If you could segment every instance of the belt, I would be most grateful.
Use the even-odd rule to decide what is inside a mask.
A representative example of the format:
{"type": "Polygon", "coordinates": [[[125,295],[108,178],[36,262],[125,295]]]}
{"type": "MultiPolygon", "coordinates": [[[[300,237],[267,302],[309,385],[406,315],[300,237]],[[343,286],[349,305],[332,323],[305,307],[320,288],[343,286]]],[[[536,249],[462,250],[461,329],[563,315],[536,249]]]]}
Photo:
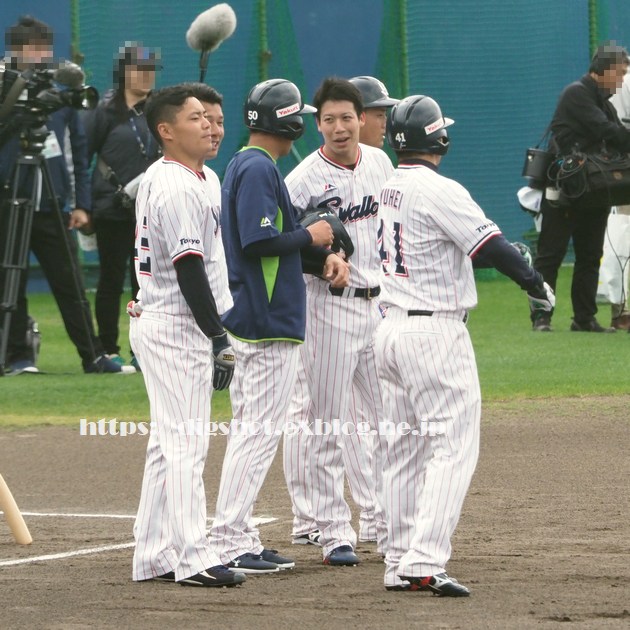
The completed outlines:
{"type": "Polygon", "coordinates": [[[371,288],[336,288],[329,286],[328,290],[332,295],[340,297],[354,297],[367,299],[369,300],[379,295],[381,291],[379,286],[371,288]]]}
{"type": "MultiPolygon", "coordinates": [[[[410,310],[406,312],[408,316],[425,316],[430,317],[434,315],[435,311],[421,310],[410,310]]],[[[467,312],[463,316],[462,320],[465,324],[468,319],[468,314],[467,312]]]]}

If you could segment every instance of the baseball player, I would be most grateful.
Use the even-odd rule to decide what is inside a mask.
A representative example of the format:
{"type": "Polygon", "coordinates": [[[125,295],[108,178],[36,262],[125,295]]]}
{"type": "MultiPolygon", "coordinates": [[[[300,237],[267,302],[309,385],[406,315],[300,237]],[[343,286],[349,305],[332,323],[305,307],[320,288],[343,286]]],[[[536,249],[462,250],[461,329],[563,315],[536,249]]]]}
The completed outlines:
{"type": "Polygon", "coordinates": [[[379,80],[370,76],[358,76],[350,79],[351,83],[357,87],[361,93],[364,107],[365,122],[360,132],[360,142],[378,148],[382,148],[384,143],[388,110],[400,100],[391,98],[385,85],[379,80]]]}
{"type": "MultiPolygon", "coordinates": [[[[338,215],[354,243],[355,251],[350,261],[350,286],[343,290],[332,288],[315,276],[307,276],[307,319],[306,340],[302,355],[311,402],[310,419],[331,423],[335,420],[351,423],[350,402],[353,391],[364,399],[363,406],[370,411],[373,420],[381,416],[381,400],[374,359],[372,335],[382,316],[378,304],[373,298],[379,295],[380,260],[377,240],[378,224],[378,196],[381,186],[393,171],[390,160],[381,150],[359,144],[359,134],[364,118],[361,94],[349,81],[336,78],[326,78],[314,97],[318,127],[324,138],[324,145],[309,156],[287,176],[286,181],[294,206],[301,212],[327,207],[338,215]]],[[[319,530],[325,565],[355,565],[360,561],[354,550],[357,538],[350,521],[350,510],[344,498],[344,470],[340,432],[330,431],[326,434],[312,437],[310,463],[312,513],[319,530]]]]}
{"type": "Polygon", "coordinates": [[[528,292],[531,307],[553,309],[555,296],[540,274],[527,265],[522,255],[503,237],[497,225],[488,218],[461,185],[438,174],[438,166],[449,145],[447,127],[454,122],[444,117],[437,103],[427,96],[409,96],[393,107],[387,127],[387,140],[398,155],[399,165],[394,175],[384,184],[380,197],[384,257],[383,302],[388,311],[376,334],[376,351],[379,376],[383,385],[384,416],[394,424],[388,435],[383,477],[388,525],[385,583],[387,590],[429,591],[441,596],[468,596],[469,590],[447,575],[445,568],[451,553],[451,539],[479,455],[480,389],[473,350],[466,325],[468,313],[477,303],[471,258],[479,258],[508,276],[528,292]]]}
{"type": "Polygon", "coordinates": [[[141,315],[132,319],[129,342],[140,361],[150,403],[152,427],[149,440],[140,503],[134,529],[136,545],[133,563],[133,579],[139,581],[154,579],[201,587],[232,586],[242,583],[246,576],[228,570],[210,548],[206,535],[206,500],[202,476],[209,443],[207,431],[190,431],[190,425],[209,420],[211,391],[228,387],[234,368],[234,356],[219,316],[233,304],[230,295],[221,282],[225,264],[218,253],[218,231],[217,210],[211,206],[204,179],[203,163],[212,146],[211,126],[200,103],[186,87],[175,86],[155,92],[147,102],[145,112],[149,128],[162,147],[164,157],[147,170],[137,196],[136,272],[138,276],[143,309],[141,315]]]}
{"type": "Polygon", "coordinates": [[[293,142],[302,135],[304,128],[302,114],[315,112],[314,108],[303,104],[298,88],[286,79],[273,79],[256,85],[250,91],[244,104],[244,119],[250,131],[249,144],[234,156],[227,168],[222,189],[221,222],[229,279],[234,305],[224,316],[223,322],[230,335],[238,361],[231,392],[233,419],[224,460],[210,542],[222,562],[235,571],[257,574],[269,573],[294,566],[294,562],[263,546],[251,520],[254,504],[277,448],[295,383],[299,346],[304,341],[305,318],[305,292],[300,251],[304,248],[316,247],[326,284],[342,289],[348,280],[349,269],[346,262],[327,248],[333,241],[333,231],[326,221],[317,221],[305,229],[296,222],[296,213],[281,175],[275,164],[276,160],[290,152],[293,142]]]}
{"type": "MultiPolygon", "coordinates": [[[[377,542],[378,551],[385,552],[386,524],[377,497],[380,487],[375,487],[375,482],[381,479],[382,464],[379,457],[373,458],[374,436],[353,433],[342,437],[342,449],[343,461],[352,497],[360,510],[358,538],[360,542],[377,542]]],[[[309,456],[309,445],[312,437],[303,432],[285,433],[283,454],[284,472],[294,512],[293,544],[319,544],[320,533],[313,519],[308,490],[310,479],[307,467],[309,456]]],[[[365,121],[359,132],[359,142],[379,149],[383,147],[386,127],[387,110],[399,101],[390,97],[386,87],[380,80],[370,76],[358,76],[349,80],[360,91],[364,107],[365,121]]],[[[308,389],[304,369],[300,366],[296,391],[289,416],[294,421],[308,417],[309,409],[308,389]]],[[[362,408],[363,398],[353,391],[350,400],[350,412],[355,424],[369,421],[369,411],[362,408]]]]}

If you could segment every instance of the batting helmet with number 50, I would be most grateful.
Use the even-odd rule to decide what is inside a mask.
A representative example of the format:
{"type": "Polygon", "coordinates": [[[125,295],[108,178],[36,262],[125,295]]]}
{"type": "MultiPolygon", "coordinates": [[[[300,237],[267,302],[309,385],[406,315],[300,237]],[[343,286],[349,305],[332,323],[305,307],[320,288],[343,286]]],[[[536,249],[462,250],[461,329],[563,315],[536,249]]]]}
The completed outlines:
{"type": "Polygon", "coordinates": [[[244,105],[244,116],[245,124],[251,129],[265,132],[287,138],[291,140],[297,140],[304,132],[304,122],[301,114],[317,112],[316,108],[303,103],[300,92],[296,85],[286,79],[272,79],[258,84],[251,88],[244,105]]]}
{"type": "Polygon", "coordinates": [[[343,252],[345,259],[348,260],[354,252],[354,246],[352,240],[338,216],[333,211],[326,209],[321,209],[314,211],[308,211],[301,216],[299,221],[303,227],[307,227],[318,221],[323,220],[327,222],[332,228],[334,238],[330,249],[336,253],[343,252]]]}

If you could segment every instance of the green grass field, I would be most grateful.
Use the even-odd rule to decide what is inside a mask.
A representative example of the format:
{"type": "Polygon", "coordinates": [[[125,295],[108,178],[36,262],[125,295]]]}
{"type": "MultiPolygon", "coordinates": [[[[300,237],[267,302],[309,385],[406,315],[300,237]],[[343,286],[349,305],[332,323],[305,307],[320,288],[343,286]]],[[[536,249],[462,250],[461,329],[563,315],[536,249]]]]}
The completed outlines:
{"type": "MultiPolygon", "coordinates": [[[[630,335],[624,332],[608,335],[569,332],[571,311],[569,297],[571,267],[561,269],[558,287],[558,301],[553,333],[532,333],[529,320],[526,296],[518,287],[503,277],[478,281],[479,307],[471,313],[469,327],[477,357],[484,401],[532,398],[626,394],[630,391],[630,335]]],[[[80,359],[65,332],[56,305],[49,294],[34,294],[29,297],[29,307],[42,332],[42,345],[39,366],[47,374],[0,378],[0,427],[18,427],[47,424],[76,425],[82,417],[91,421],[100,419],[149,420],[149,411],[142,375],[87,375],[82,372],[80,359]]],[[[213,415],[218,421],[230,418],[229,398],[224,392],[213,397],[213,415]]],[[[121,317],[123,354],[128,354],[127,343],[128,323],[126,315],[121,317]]],[[[600,319],[603,324],[609,324],[610,312],[608,305],[602,305],[600,319]]]]}

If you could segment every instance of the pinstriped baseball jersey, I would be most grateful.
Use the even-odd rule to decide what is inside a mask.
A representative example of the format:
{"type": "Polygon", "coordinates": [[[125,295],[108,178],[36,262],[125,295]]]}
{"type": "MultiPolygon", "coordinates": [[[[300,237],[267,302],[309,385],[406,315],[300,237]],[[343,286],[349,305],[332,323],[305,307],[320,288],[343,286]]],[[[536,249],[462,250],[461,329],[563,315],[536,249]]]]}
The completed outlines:
{"type": "MultiPolygon", "coordinates": [[[[372,427],[382,415],[380,390],[377,378],[372,336],[382,318],[377,302],[347,293],[343,296],[332,296],[325,281],[313,276],[307,276],[307,325],[303,358],[311,404],[308,419],[340,419],[344,422],[352,420],[350,399],[354,390],[362,396],[361,407],[369,411],[372,427]]],[[[358,289],[379,287],[381,264],[378,246],[379,208],[378,196],[383,184],[394,171],[388,156],[379,149],[359,144],[357,160],[353,168],[338,164],[326,157],[321,149],[311,154],[289,174],[286,181],[294,205],[299,212],[319,208],[329,208],[338,215],[353,241],[355,250],[351,259],[350,286],[358,289]]],[[[324,557],[339,545],[355,546],[357,537],[352,527],[350,510],[344,498],[344,467],[353,467],[352,476],[359,479],[365,454],[361,449],[361,444],[344,445],[341,436],[333,435],[318,436],[310,440],[310,474],[313,478],[311,504],[313,517],[321,533],[320,539],[324,557]],[[346,457],[341,453],[346,447],[346,457]]]]}
{"type": "Polygon", "coordinates": [[[136,205],[137,222],[135,268],[141,290],[144,311],[193,316],[179,288],[174,263],[185,255],[197,255],[203,258],[210,285],[219,313],[225,312],[233,304],[222,277],[225,273],[224,264],[214,264],[224,256],[220,247],[219,214],[218,207],[210,201],[207,184],[202,175],[177,162],[163,158],[148,168],[139,190],[136,205]]]}
{"type": "Polygon", "coordinates": [[[221,184],[219,179],[215,172],[204,164],[203,171],[210,202],[213,224],[219,225],[213,243],[213,247],[209,256],[210,261],[214,263],[220,262],[222,264],[217,265],[213,265],[215,276],[216,285],[211,285],[214,292],[214,286],[216,286],[217,294],[227,297],[229,306],[233,305],[229,288],[227,269],[224,249],[221,232],[220,218],[221,210],[221,184]]]}
{"type": "Polygon", "coordinates": [[[385,183],[380,198],[381,206],[384,303],[390,307],[375,336],[376,357],[383,396],[384,416],[396,425],[411,427],[409,432],[395,432],[387,437],[387,454],[383,468],[383,495],[388,524],[385,586],[401,586],[405,577],[425,577],[442,573],[451,555],[451,541],[478,458],[481,397],[473,347],[464,321],[467,310],[476,306],[477,299],[470,257],[489,239],[500,233],[461,185],[438,174],[434,165],[421,159],[399,164],[394,176],[385,183]],[[409,487],[418,487],[417,492],[408,493],[409,487]]]}
{"type": "Polygon", "coordinates": [[[488,219],[463,186],[439,174],[427,164],[402,164],[385,184],[380,195],[380,216],[382,223],[382,241],[381,252],[384,273],[382,302],[410,310],[453,311],[467,310],[476,306],[477,300],[471,257],[489,239],[501,233],[496,224],[488,219]],[[408,249],[406,243],[422,244],[408,249]]]}
{"type": "MultiPolygon", "coordinates": [[[[374,287],[379,284],[380,262],[378,254],[377,237],[379,204],[378,195],[383,181],[393,173],[393,167],[388,156],[380,149],[360,144],[358,161],[353,169],[338,164],[326,157],[321,149],[311,154],[287,176],[286,182],[292,201],[299,214],[307,210],[327,208],[335,212],[340,218],[353,242],[355,251],[351,259],[350,286],[359,288],[374,287]]],[[[308,282],[321,282],[311,276],[307,276],[308,282]]]]}

